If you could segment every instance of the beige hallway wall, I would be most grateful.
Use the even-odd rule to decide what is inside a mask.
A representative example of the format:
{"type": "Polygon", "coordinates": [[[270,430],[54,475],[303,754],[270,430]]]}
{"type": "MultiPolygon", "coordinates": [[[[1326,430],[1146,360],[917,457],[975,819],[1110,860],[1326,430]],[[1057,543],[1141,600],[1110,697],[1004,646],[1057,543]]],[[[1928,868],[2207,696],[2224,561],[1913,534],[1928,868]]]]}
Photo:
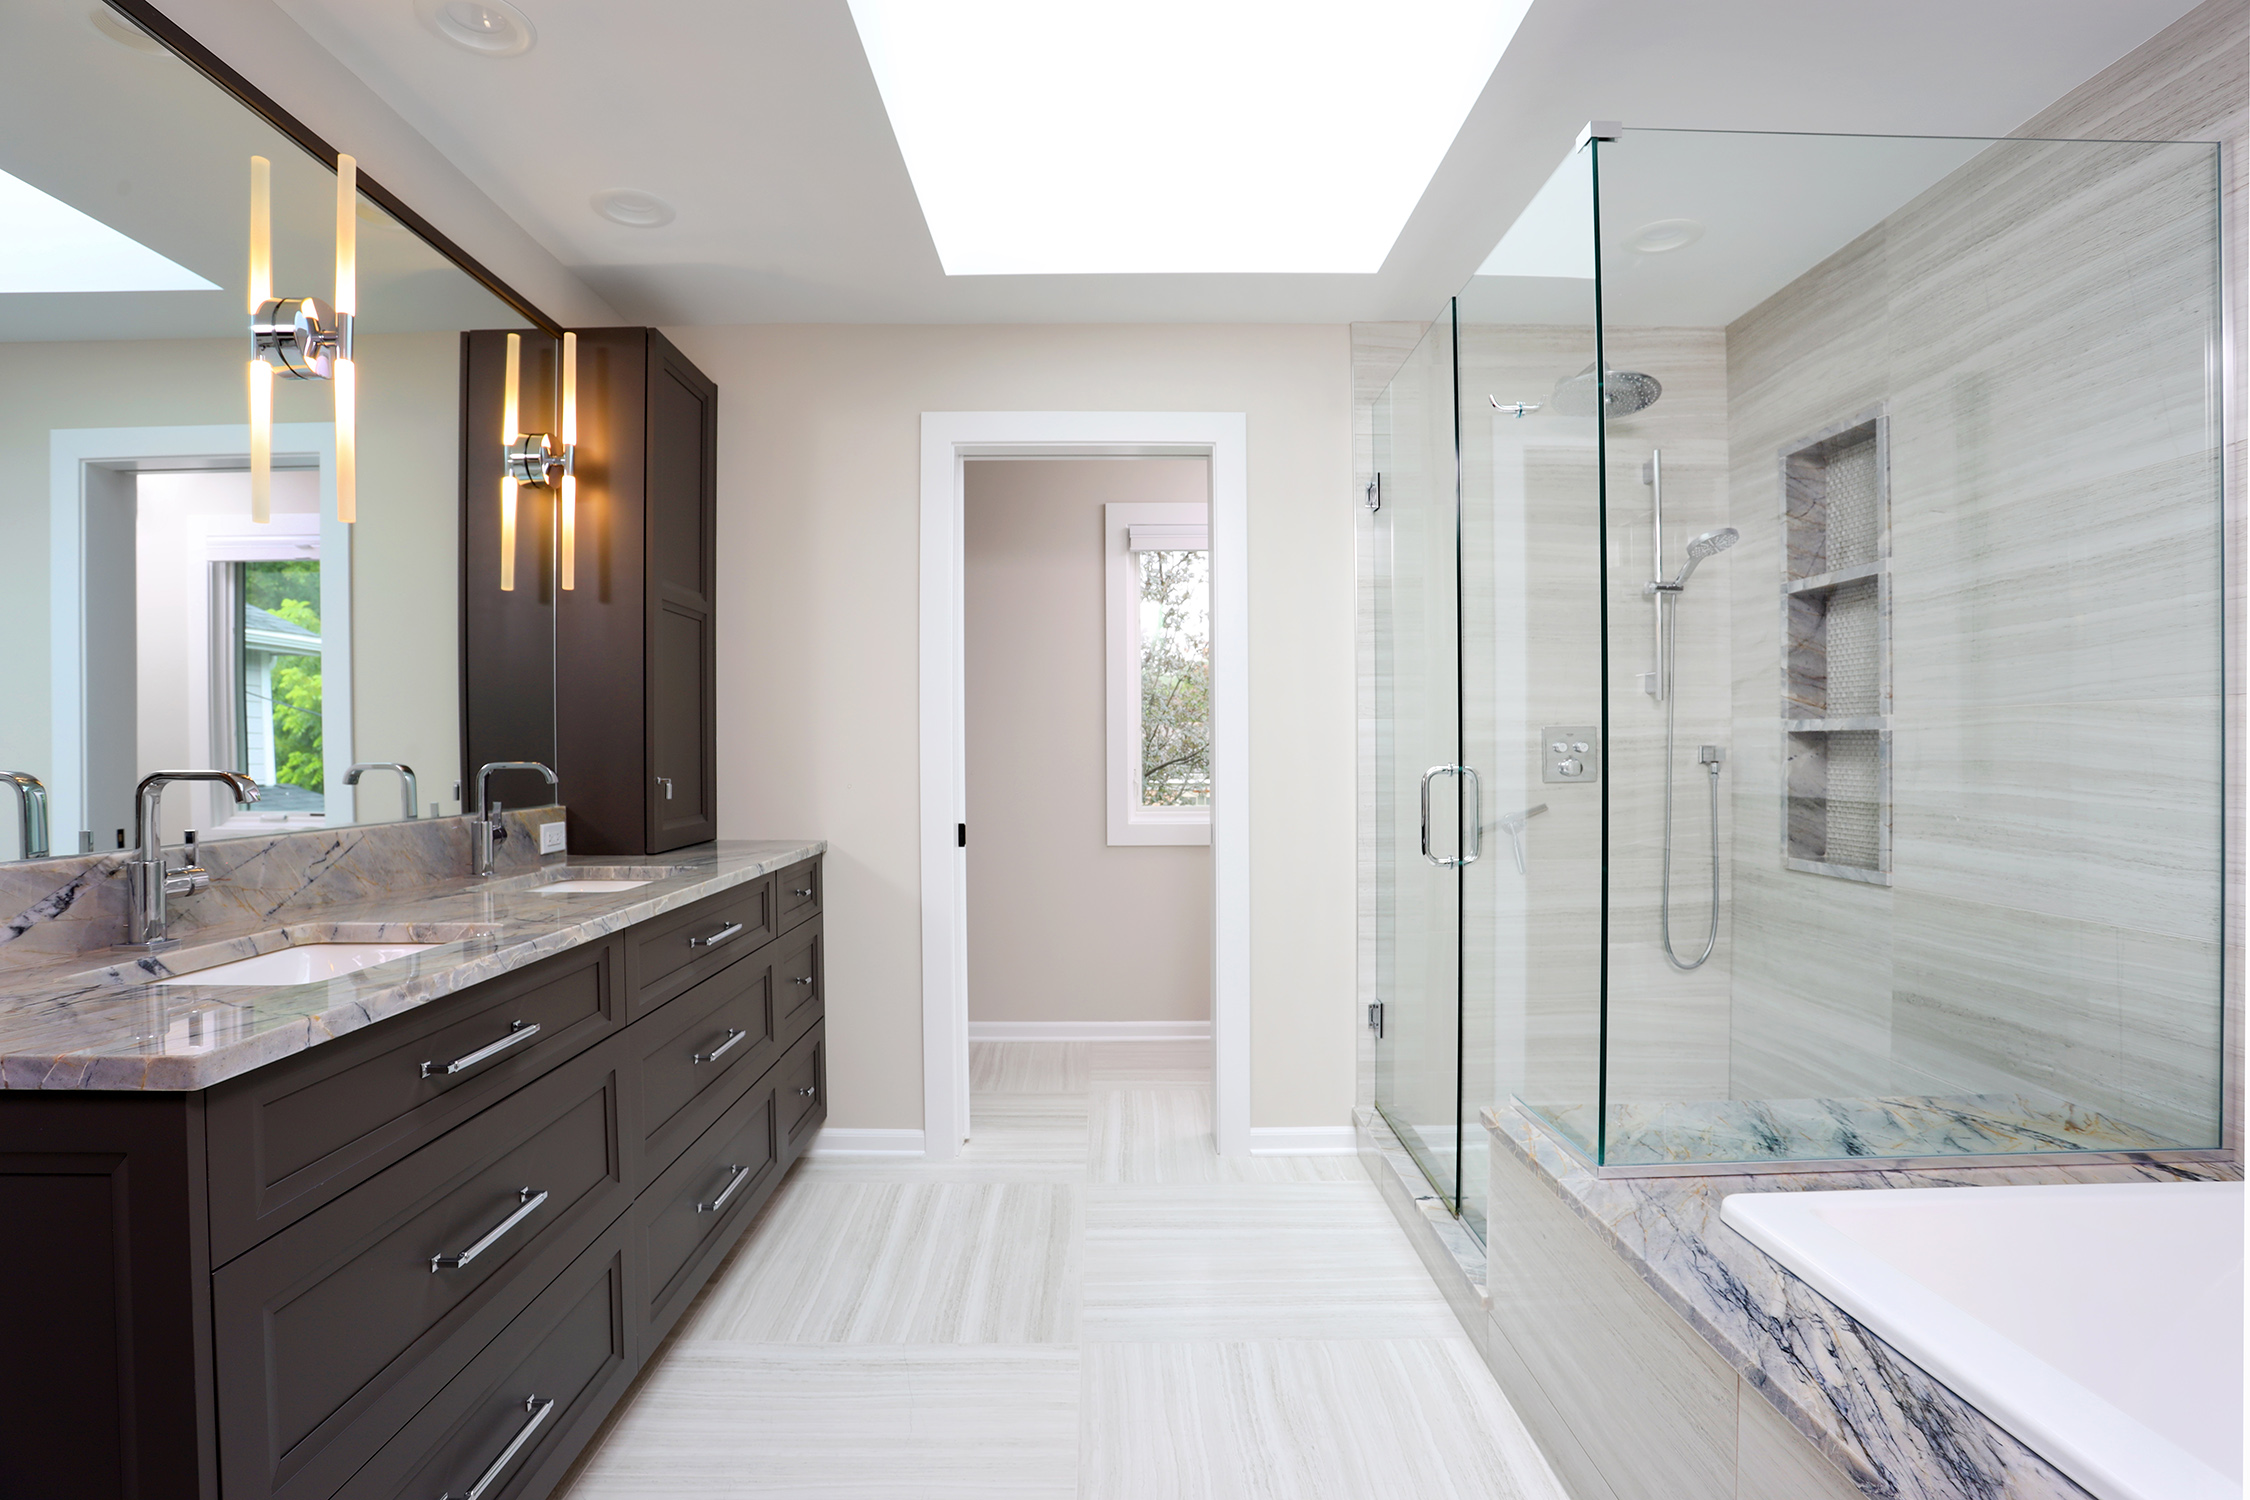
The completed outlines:
{"type": "Polygon", "coordinates": [[[972,1021],[1055,1022],[1207,1020],[1211,1012],[1212,861],[1209,845],[1110,846],[1106,826],[1107,703],[1103,507],[1111,502],[1205,503],[1209,463],[1199,459],[982,461],[967,464],[965,534],[969,874],[969,1013],[972,1021]]]}
{"type": "Polygon", "coordinates": [[[665,330],[719,384],[719,735],[722,837],[811,834],[830,839],[827,904],[831,1123],[839,1127],[910,1129],[922,1125],[918,812],[918,486],[921,413],[947,410],[1242,411],[1248,431],[1251,1063],[1253,1127],[1348,1126],[1352,1091],[1352,718],[1353,498],[1350,491],[1350,352],[1343,325],[764,325],[665,330]]]}

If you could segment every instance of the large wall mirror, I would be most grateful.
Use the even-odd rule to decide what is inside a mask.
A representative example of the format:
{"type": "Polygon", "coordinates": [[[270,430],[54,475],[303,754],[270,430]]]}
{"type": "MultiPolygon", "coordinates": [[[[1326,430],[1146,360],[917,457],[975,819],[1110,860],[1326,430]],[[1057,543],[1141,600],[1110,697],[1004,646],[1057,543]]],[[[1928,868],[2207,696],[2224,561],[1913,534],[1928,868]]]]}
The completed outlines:
{"type": "MultiPolygon", "coordinates": [[[[419,772],[416,814],[459,812],[463,330],[521,329],[527,354],[549,365],[554,343],[531,310],[445,253],[365,192],[357,207],[357,516],[337,519],[334,393],[329,380],[274,380],[271,520],[252,518],[247,368],[251,157],[270,160],[273,294],[330,298],[339,218],[334,167],[121,12],[92,0],[4,0],[8,43],[0,49],[0,533],[8,547],[0,566],[0,771],[27,773],[47,789],[50,852],[109,851],[132,837],[134,785],[159,767],[244,770],[269,791],[250,807],[207,785],[176,787],[164,800],[165,839],[269,836],[279,830],[406,817],[402,778],[383,770],[346,782],[354,762],[403,762],[419,772]]],[[[549,577],[534,567],[512,602],[518,627],[552,617],[549,577]]],[[[0,860],[25,856],[15,800],[0,785],[0,860]]]]}

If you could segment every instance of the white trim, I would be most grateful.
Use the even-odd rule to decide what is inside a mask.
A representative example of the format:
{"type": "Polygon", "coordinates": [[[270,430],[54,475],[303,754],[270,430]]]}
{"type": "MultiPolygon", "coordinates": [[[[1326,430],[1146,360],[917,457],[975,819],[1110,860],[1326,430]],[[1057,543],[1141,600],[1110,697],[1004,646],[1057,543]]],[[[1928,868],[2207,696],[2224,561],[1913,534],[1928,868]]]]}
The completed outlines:
{"type": "Polygon", "coordinates": [[[1249,1133],[1251,1140],[1250,1155],[1262,1156],[1357,1155],[1358,1148],[1356,1128],[1352,1126],[1305,1127],[1253,1127],[1249,1133]]]}
{"type": "Polygon", "coordinates": [[[969,1022],[968,1033],[970,1041],[1209,1041],[1213,1027],[1208,1020],[1173,1020],[1169,1021],[1040,1022],[969,1022]]]}
{"type": "MultiPolygon", "coordinates": [[[[86,518],[88,468],[141,472],[247,467],[249,434],[246,424],[50,430],[50,729],[53,781],[49,789],[51,844],[57,853],[77,853],[77,834],[88,829],[87,655],[86,518]]],[[[353,793],[340,779],[353,759],[351,645],[351,529],[334,519],[336,461],[333,423],[276,423],[271,448],[277,461],[312,459],[320,471],[323,728],[327,819],[332,825],[352,822],[353,793]]]]}
{"type": "Polygon", "coordinates": [[[1104,504],[1106,749],[1105,786],[1106,843],[1111,846],[1206,845],[1210,844],[1210,807],[1143,807],[1139,664],[1141,653],[1141,578],[1133,537],[1146,532],[1196,533],[1195,550],[1208,550],[1208,504],[1125,502],[1104,504]]]}
{"type": "Polygon", "coordinates": [[[888,1156],[917,1157],[923,1156],[924,1132],[916,1129],[860,1129],[823,1126],[805,1155],[815,1157],[866,1156],[888,1156]]]}
{"type": "Polygon", "coordinates": [[[922,417],[920,480],[920,787],[924,1117],[930,1157],[951,1160],[968,1134],[966,919],[966,853],[956,846],[956,825],[965,821],[963,554],[962,527],[964,464],[968,458],[1202,456],[1210,461],[1213,613],[1214,1111],[1219,1155],[1240,1156],[1249,1152],[1249,891],[1247,429],[1245,414],[1138,412],[925,412],[922,417]]]}

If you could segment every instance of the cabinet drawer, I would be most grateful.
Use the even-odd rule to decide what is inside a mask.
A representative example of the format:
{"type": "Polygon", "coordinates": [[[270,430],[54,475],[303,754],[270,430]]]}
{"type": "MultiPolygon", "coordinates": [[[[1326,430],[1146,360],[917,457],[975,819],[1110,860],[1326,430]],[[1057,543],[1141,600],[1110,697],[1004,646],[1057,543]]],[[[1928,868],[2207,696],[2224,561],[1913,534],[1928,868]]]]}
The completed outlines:
{"type": "Polygon", "coordinates": [[[784,1162],[794,1162],[812,1142],[826,1116],[824,1023],[816,1022],[810,1031],[795,1044],[774,1071],[774,1084],[783,1132],[784,1162]]]}
{"type": "Polygon", "coordinates": [[[643,1153],[643,1180],[666,1167],[707,1128],[741,1087],[765,1073],[781,1051],[776,1032],[776,973],[766,954],[754,954],[717,973],[631,1028],[627,1034],[639,1077],[644,1131],[634,1146],[643,1153]]]}
{"type": "Polygon", "coordinates": [[[622,1222],[596,1241],[338,1492],[338,1500],[430,1500],[467,1495],[490,1473],[493,1479],[479,1500],[503,1500],[546,1493],[627,1387],[635,1368],[627,1324],[626,1227],[622,1222]]]}
{"type": "Polygon", "coordinates": [[[244,1254],[213,1275],[213,1308],[222,1459],[229,1500],[328,1495],[524,1307],[534,1294],[627,1207],[630,1197],[619,1147],[631,1108],[614,1043],[580,1056],[244,1254]]]}
{"type": "Polygon", "coordinates": [[[821,918],[814,917],[809,925],[787,934],[772,945],[772,984],[775,1000],[777,1037],[782,1048],[792,1044],[824,1016],[824,953],[821,918]]]}
{"type": "Polygon", "coordinates": [[[628,930],[625,935],[631,996],[627,1019],[635,1019],[764,944],[774,933],[771,876],[763,876],[686,908],[628,930]]]}
{"type": "Polygon", "coordinates": [[[709,1273],[779,1182],[784,1164],[775,1089],[770,1075],[749,1088],[638,1200],[633,1214],[641,1303],[635,1343],[638,1350],[652,1351],[681,1315],[709,1273]]]}
{"type": "Polygon", "coordinates": [[[818,915],[822,908],[822,862],[816,857],[785,869],[775,876],[775,901],[778,929],[785,931],[810,917],[818,915]]]}
{"type": "Polygon", "coordinates": [[[208,1096],[212,1258],[222,1264],[619,1028],[619,944],[588,944],[311,1050],[300,1057],[214,1088],[208,1096]]]}

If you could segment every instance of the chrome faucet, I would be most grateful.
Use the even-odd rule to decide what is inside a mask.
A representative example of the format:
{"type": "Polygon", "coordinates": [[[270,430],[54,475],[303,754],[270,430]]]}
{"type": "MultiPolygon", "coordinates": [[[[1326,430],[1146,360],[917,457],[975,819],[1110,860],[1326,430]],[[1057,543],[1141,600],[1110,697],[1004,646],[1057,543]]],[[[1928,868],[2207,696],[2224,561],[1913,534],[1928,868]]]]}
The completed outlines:
{"type": "Polygon", "coordinates": [[[0,783],[15,792],[18,804],[19,838],[19,859],[36,859],[48,857],[49,851],[47,796],[43,783],[33,773],[17,771],[0,771],[0,783]]]}
{"type": "Polygon", "coordinates": [[[261,797],[257,783],[245,774],[214,770],[171,770],[154,772],[141,780],[136,792],[135,833],[136,857],[128,863],[129,888],[128,943],[153,949],[169,944],[167,898],[199,892],[210,885],[209,873],[196,864],[196,835],[192,830],[185,834],[185,864],[177,869],[167,868],[161,837],[160,801],[164,787],[174,782],[207,781],[227,785],[238,804],[256,803],[261,797]]]}
{"type": "Polygon", "coordinates": [[[344,786],[357,786],[364,772],[372,770],[388,770],[397,773],[402,780],[403,817],[409,820],[418,818],[418,791],[416,775],[411,766],[404,763],[386,762],[353,763],[346,771],[342,779],[344,786]]]}
{"type": "Polygon", "coordinates": [[[559,778],[552,770],[538,762],[501,762],[484,764],[474,777],[475,803],[475,852],[476,874],[481,877],[492,875],[497,844],[507,837],[500,803],[494,801],[487,808],[487,779],[492,772],[510,770],[536,771],[544,776],[550,787],[559,787],[559,778]]]}

